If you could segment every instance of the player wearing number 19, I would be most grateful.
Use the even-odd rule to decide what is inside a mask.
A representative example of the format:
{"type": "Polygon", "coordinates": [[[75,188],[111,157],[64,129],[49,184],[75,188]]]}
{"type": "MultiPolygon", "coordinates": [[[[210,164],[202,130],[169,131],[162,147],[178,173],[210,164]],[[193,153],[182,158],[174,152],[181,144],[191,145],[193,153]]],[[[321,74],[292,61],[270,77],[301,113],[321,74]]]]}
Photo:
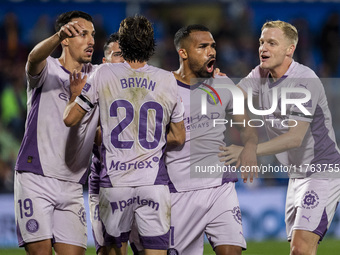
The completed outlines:
{"type": "Polygon", "coordinates": [[[154,45],[153,29],[150,22],[143,16],[127,17],[121,22],[119,32],[119,42],[123,57],[127,61],[123,63],[101,65],[85,84],[86,80],[75,73],[72,82],[73,91],[72,96],[64,114],[64,121],[67,126],[76,125],[93,106],[99,104],[102,133],[102,153],[103,161],[113,187],[100,189],[100,216],[103,222],[107,233],[112,237],[111,241],[115,243],[110,249],[119,252],[117,248],[121,246],[121,238],[129,233],[133,220],[137,223],[139,235],[146,255],[155,254],[166,254],[169,242],[170,216],[170,195],[168,185],[169,179],[163,158],[166,143],[180,144],[184,143],[185,135],[183,120],[183,108],[181,100],[177,92],[177,83],[172,73],[163,70],[146,64],[154,51],[154,45]],[[101,208],[113,208],[110,212],[101,208]],[[169,129],[167,134],[167,125],[169,129]]]}
{"type": "Polygon", "coordinates": [[[15,212],[19,246],[25,246],[27,254],[33,255],[40,254],[52,254],[52,245],[57,255],[84,255],[87,243],[87,233],[82,184],[86,182],[88,162],[90,158],[93,141],[99,115],[97,110],[87,114],[81,124],[71,128],[65,127],[62,117],[70,95],[69,71],[77,70],[87,74],[96,68],[89,63],[92,57],[95,32],[91,16],[86,13],[78,11],[72,11],[60,15],[57,20],[55,34],[36,45],[29,55],[26,67],[26,71],[28,82],[28,113],[25,133],[16,163],[15,186],[15,212]],[[49,56],[60,43],[62,47],[62,54],[58,60],[49,56]]]}

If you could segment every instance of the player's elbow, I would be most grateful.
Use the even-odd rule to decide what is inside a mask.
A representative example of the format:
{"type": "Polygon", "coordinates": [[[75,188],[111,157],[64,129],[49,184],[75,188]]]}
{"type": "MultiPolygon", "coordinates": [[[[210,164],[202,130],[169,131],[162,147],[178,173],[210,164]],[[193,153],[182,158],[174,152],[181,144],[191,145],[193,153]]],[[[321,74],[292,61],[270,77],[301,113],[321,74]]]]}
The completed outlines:
{"type": "Polygon", "coordinates": [[[64,113],[64,117],[63,118],[64,124],[68,127],[72,127],[76,125],[79,121],[69,113],[68,114],[64,113]]]}
{"type": "Polygon", "coordinates": [[[290,144],[290,148],[292,149],[301,147],[303,140],[303,138],[299,137],[293,137],[295,138],[291,139],[290,144]]]}
{"type": "Polygon", "coordinates": [[[185,135],[183,136],[181,136],[178,141],[178,146],[183,145],[185,142],[185,135]]]}
{"type": "Polygon", "coordinates": [[[176,136],[173,142],[174,145],[179,146],[183,145],[185,142],[185,132],[184,134],[180,134],[176,136]]]}
{"type": "Polygon", "coordinates": [[[68,117],[64,117],[64,119],[63,119],[65,124],[67,127],[71,127],[76,125],[76,122],[72,121],[72,119],[68,117]]]}

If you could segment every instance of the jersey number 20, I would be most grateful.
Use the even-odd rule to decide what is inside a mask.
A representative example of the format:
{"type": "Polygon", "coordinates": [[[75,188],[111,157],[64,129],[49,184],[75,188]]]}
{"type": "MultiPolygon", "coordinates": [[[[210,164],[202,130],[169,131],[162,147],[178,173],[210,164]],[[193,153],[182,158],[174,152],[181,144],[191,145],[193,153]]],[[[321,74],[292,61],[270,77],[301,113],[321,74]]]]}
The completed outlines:
{"type": "MultiPolygon", "coordinates": [[[[158,103],[153,101],[149,101],[141,105],[138,116],[139,119],[138,124],[138,140],[141,146],[146,149],[153,149],[157,147],[161,138],[162,134],[163,124],[163,107],[158,103]],[[147,125],[148,121],[148,110],[155,110],[155,124],[154,137],[153,141],[147,141],[147,137],[148,129],[147,125]]],[[[111,131],[111,142],[114,147],[124,149],[130,149],[133,145],[134,141],[120,141],[118,137],[121,132],[131,124],[135,116],[135,111],[133,105],[129,101],[125,100],[116,100],[111,104],[110,111],[110,117],[118,117],[118,108],[125,108],[126,114],[125,118],[121,120],[117,126],[111,131]]]]}

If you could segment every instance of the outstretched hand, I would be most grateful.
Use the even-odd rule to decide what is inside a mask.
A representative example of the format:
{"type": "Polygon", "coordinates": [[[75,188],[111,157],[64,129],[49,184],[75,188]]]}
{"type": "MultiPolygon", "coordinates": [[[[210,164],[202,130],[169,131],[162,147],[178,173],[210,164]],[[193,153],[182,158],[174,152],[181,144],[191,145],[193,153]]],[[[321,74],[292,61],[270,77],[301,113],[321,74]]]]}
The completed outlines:
{"type": "Polygon", "coordinates": [[[236,168],[242,166],[241,169],[241,179],[242,177],[244,183],[246,183],[249,177],[250,182],[252,183],[253,182],[254,174],[256,178],[258,177],[257,164],[256,154],[255,151],[249,149],[244,147],[235,145],[232,145],[227,147],[223,146],[219,148],[222,152],[217,155],[220,157],[220,162],[225,162],[225,165],[229,165],[233,163],[236,163],[236,168]]]}
{"type": "MultiPolygon", "coordinates": [[[[222,152],[217,155],[220,157],[220,162],[225,162],[225,165],[230,165],[237,162],[242,151],[244,146],[232,145],[227,147],[223,146],[219,146],[221,147],[219,148],[222,152]]],[[[239,166],[238,164],[237,167],[239,166]]]]}
{"type": "Polygon", "coordinates": [[[83,88],[86,83],[87,79],[87,75],[84,75],[84,77],[82,77],[82,73],[75,70],[69,75],[70,83],[70,89],[71,95],[78,96],[80,95],[83,88]]]}

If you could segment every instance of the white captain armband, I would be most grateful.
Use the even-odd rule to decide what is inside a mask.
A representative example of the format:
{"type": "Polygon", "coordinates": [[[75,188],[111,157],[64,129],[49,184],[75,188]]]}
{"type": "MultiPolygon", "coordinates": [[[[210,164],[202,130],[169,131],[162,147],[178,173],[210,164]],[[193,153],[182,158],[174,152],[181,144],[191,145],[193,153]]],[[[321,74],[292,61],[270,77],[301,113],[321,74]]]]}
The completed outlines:
{"type": "Polygon", "coordinates": [[[81,95],[80,95],[76,97],[75,102],[81,106],[84,110],[88,112],[94,108],[94,106],[85,96],[81,95]]]}

